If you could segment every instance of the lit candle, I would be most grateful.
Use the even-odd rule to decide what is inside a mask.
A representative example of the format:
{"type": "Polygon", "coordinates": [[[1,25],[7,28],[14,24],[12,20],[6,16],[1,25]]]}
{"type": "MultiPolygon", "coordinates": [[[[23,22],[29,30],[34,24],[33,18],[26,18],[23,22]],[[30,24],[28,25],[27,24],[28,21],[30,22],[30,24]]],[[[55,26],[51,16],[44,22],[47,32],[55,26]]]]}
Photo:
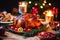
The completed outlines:
{"type": "Polygon", "coordinates": [[[46,13],[45,17],[46,23],[53,22],[53,17],[54,17],[51,10],[48,10],[46,13]]]}
{"type": "Polygon", "coordinates": [[[27,11],[27,2],[19,2],[19,12],[22,13],[26,13],[27,11]]]}

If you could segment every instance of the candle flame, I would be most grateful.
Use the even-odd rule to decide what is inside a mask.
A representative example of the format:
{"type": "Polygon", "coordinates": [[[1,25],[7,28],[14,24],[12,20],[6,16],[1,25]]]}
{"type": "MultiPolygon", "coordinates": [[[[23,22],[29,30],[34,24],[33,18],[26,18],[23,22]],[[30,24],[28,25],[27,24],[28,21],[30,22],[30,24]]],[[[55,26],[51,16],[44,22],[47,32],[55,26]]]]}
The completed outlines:
{"type": "Polygon", "coordinates": [[[50,10],[48,10],[43,13],[47,16],[53,16],[52,11],[50,10]]]}

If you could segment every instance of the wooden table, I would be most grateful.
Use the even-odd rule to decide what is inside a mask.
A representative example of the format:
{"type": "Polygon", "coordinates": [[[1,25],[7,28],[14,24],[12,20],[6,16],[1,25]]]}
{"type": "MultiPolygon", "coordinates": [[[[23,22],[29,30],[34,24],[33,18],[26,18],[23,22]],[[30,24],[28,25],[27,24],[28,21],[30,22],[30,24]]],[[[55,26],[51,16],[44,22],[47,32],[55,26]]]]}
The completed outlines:
{"type": "Polygon", "coordinates": [[[5,36],[6,35],[8,36],[2,39],[5,40],[40,40],[40,38],[36,36],[32,37],[26,37],[16,34],[9,32],[5,32],[5,36]]]}

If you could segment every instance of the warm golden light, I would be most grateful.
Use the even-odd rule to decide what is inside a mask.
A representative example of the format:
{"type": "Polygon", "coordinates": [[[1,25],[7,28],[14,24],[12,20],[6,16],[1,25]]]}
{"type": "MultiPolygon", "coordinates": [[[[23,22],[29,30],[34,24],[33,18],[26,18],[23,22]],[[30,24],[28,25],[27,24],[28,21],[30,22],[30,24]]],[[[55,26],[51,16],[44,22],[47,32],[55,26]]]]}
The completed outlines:
{"type": "Polygon", "coordinates": [[[37,6],[37,3],[35,3],[35,6],[37,6]]]}
{"type": "Polygon", "coordinates": [[[40,8],[43,8],[43,6],[40,6],[40,8]]]}
{"type": "Polygon", "coordinates": [[[41,32],[42,36],[44,33],[45,32],[41,32]]]}
{"type": "Polygon", "coordinates": [[[29,4],[31,4],[31,1],[29,1],[29,4]]]}
{"type": "Polygon", "coordinates": [[[22,20],[18,20],[16,27],[20,27],[21,21],[22,20]]]}
{"type": "Polygon", "coordinates": [[[53,11],[49,10],[46,15],[47,16],[53,16],[52,12],[53,11]]]}
{"type": "Polygon", "coordinates": [[[27,2],[19,2],[19,8],[22,8],[24,14],[25,13],[27,12],[27,2]]]}
{"type": "Polygon", "coordinates": [[[45,6],[45,3],[41,4],[44,6],[45,6]]]}
{"type": "Polygon", "coordinates": [[[18,23],[21,23],[21,20],[18,20],[18,23]]]}
{"type": "Polygon", "coordinates": [[[51,6],[51,3],[49,3],[49,6],[51,6]]]}
{"type": "Polygon", "coordinates": [[[53,22],[54,16],[52,12],[52,10],[47,10],[44,12],[45,16],[46,23],[53,22]]]}
{"type": "Polygon", "coordinates": [[[19,6],[25,6],[28,5],[24,2],[20,2],[19,6]]]}
{"type": "Polygon", "coordinates": [[[45,0],[44,3],[47,3],[45,0]]]}

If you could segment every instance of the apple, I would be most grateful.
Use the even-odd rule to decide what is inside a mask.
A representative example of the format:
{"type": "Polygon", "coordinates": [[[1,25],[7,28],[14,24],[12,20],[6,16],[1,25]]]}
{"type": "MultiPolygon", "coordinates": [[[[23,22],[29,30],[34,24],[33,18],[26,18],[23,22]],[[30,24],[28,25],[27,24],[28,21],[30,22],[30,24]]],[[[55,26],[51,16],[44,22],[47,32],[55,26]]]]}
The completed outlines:
{"type": "Polygon", "coordinates": [[[30,29],[26,29],[26,32],[30,32],[32,30],[30,29]]]}
{"type": "Polygon", "coordinates": [[[15,31],[19,30],[17,29],[19,28],[15,28],[15,31]]]}
{"type": "Polygon", "coordinates": [[[15,29],[14,26],[9,27],[13,30],[15,29]]]}
{"type": "Polygon", "coordinates": [[[22,29],[25,31],[26,31],[26,28],[22,29]]]}

